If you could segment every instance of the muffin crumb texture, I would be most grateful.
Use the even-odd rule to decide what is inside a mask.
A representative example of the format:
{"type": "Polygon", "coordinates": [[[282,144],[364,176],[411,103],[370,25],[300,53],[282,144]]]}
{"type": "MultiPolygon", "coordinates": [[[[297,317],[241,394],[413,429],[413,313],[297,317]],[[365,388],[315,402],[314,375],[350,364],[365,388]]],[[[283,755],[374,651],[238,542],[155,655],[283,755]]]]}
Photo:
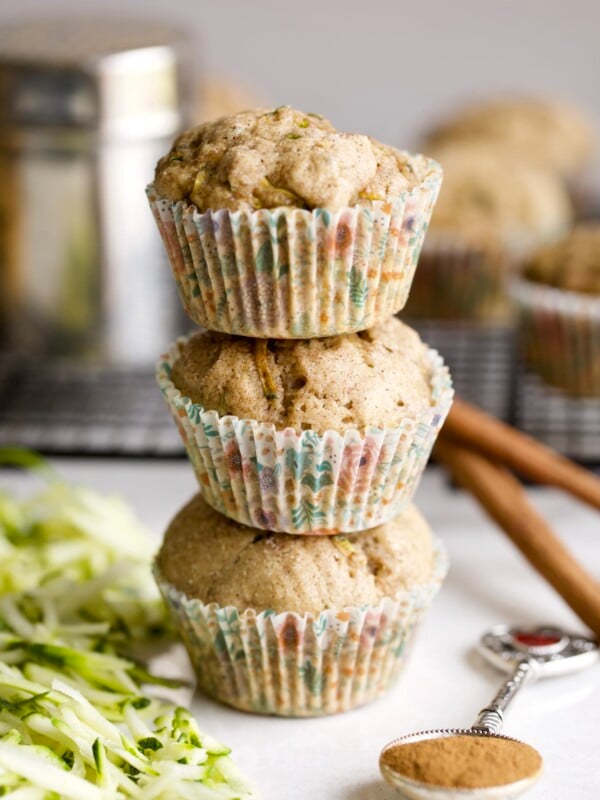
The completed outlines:
{"type": "Polygon", "coordinates": [[[400,517],[364,533],[344,536],[295,536],[258,530],[244,526],[219,514],[198,494],[179,512],[169,525],[158,558],[158,566],[162,577],[189,598],[198,598],[205,604],[214,603],[243,610],[307,613],[317,614],[326,609],[341,609],[351,605],[378,604],[382,599],[424,584],[431,579],[433,568],[433,544],[429,526],[414,505],[409,506],[400,517]]]}
{"type": "Polygon", "coordinates": [[[388,428],[396,426],[407,416],[423,413],[432,403],[428,349],[421,341],[417,333],[394,317],[375,327],[355,334],[308,340],[257,340],[211,332],[198,333],[187,341],[172,369],[171,379],[182,394],[206,409],[217,411],[220,416],[230,415],[272,424],[279,429],[311,430],[322,436],[328,429],[342,433],[348,429],[364,430],[371,427],[388,428]]]}
{"type": "Polygon", "coordinates": [[[559,242],[547,246],[538,251],[526,264],[523,271],[524,277],[531,281],[553,287],[591,295],[600,296],[600,224],[592,224],[578,225],[566,238],[559,242]]]}
{"type": "Polygon", "coordinates": [[[311,209],[323,207],[333,211],[345,206],[376,201],[389,201],[420,184],[433,169],[433,163],[423,156],[414,156],[379,143],[366,135],[339,132],[319,114],[306,113],[284,106],[270,111],[258,110],[246,111],[197,126],[179,135],[169,153],[157,163],[154,187],[161,197],[174,201],[189,200],[202,212],[210,209],[249,210],[287,206],[311,209]]]}

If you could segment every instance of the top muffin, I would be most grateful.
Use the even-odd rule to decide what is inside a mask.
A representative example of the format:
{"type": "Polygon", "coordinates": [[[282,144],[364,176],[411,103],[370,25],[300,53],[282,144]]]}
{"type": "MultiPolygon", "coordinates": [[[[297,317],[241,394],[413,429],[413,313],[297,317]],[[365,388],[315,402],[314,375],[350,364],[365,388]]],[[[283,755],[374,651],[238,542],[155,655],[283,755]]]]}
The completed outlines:
{"type": "Polygon", "coordinates": [[[523,274],[528,280],[553,287],[587,294],[600,296],[600,224],[577,225],[566,239],[541,249],[534,255],[524,267],[523,274]]]}
{"type": "Polygon", "coordinates": [[[593,145],[593,135],[587,120],[575,109],[559,101],[550,101],[537,98],[520,97],[479,104],[466,109],[438,127],[427,139],[427,144],[434,149],[449,142],[464,141],[470,142],[485,141],[511,146],[536,162],[567,177],[580,170],[590,156],[593,145]]]}
{"type": "Polygon", "coordinates": [[[203,211],[210,209],[249,210],[287,206],[309,209],[322,208],[333,210],[366,202],[390,200],[420,184],[434,168],[431,161],[423,156],[413,156],[384,145],[365,135],[339,132],[323,117],[284,106],[270,111],[260,110],[246,111],[194,127],[177,138],[170,152],[159,161],[156,169],[154,187],[161,197],[174,201],[187,200],[203,211]]]}

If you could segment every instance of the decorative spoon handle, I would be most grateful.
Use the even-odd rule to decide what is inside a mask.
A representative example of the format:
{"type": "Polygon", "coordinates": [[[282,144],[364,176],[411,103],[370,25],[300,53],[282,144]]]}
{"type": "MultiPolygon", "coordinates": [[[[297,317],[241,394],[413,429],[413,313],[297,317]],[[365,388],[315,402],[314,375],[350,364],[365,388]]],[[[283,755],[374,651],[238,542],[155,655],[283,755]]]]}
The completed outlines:
{"type": "Polygon", "coordinates": [[[504,718],[504,712],[521,687],[532,677],[535,671],[535,663],[527,659],[518,662],[512,675],[503,683],[490,704],[481,710],[471,728],[474,732],[496,734],[501,731],[504,718]]]}

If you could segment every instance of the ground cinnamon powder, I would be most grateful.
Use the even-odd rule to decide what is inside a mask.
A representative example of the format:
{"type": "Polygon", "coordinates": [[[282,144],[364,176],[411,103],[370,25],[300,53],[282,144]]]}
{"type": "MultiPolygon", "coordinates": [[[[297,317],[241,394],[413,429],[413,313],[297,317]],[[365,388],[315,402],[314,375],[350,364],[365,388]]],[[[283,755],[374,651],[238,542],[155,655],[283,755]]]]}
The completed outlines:
{"type": "Polygon", "coordinates": [[[534,775],[540,770],[542,763],[541,755],[532,747],[520,742],[483,735],[455,735],[447,737],[410,742],[393,746],[384,752],[381,758],[382,763],[404,777],[436,786],[469,789],[505,785],[534,775]]]}

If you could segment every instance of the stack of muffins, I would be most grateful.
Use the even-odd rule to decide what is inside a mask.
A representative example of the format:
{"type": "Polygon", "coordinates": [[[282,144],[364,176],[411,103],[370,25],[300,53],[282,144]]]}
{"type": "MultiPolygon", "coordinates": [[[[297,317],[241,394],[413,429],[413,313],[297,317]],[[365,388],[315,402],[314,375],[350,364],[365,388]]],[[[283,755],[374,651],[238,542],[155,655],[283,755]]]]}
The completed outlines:
{"type": "Polygon", "coordinates": [[[386,147],[365,136],[337,132],[324,118],[283,107],[274,110],[245,112],[196,127],[180,136],[159,164],[148,196],[188,315],[205,330],[177,342],[158,364],[158,381],[177,424],[200,485],[200,493],[172,520],[156,562],[156,578],[188,648],[202,690],[223,702],[248,711],[294,716],[335,713],[363,704],[384,692],[399,674],[413,627],[429,604],[448,568],[444,552],[411,500],[453,396],[449,375],[439,356],[393,315],[404,305],[442,177],[437,162],[386,147]]]}

